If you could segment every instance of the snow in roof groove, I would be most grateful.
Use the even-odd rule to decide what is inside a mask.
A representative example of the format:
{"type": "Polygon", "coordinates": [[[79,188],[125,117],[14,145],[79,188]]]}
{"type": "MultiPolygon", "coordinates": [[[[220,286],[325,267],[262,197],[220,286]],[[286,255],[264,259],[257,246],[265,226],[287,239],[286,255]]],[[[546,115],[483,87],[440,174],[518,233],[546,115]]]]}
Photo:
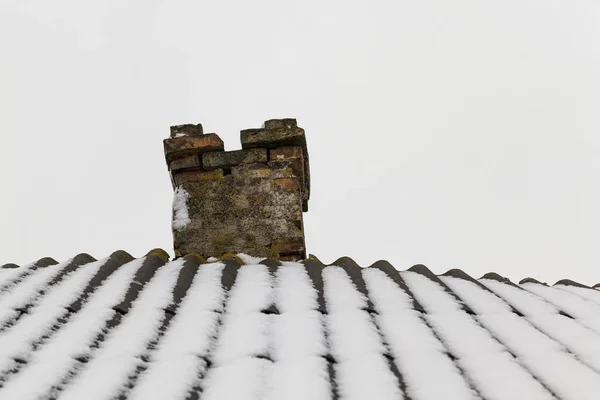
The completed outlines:
{"type": "Polygon", "coordinates": [[[43,346],[45,342],[67,322],[73,313],[68,310],[69,305],[81,297],[86,288],[90,286],[95,275],[104,267],[112,262],[119,262],[110,258],[88,264],[84,268],[80,268],[67,275],[58,284],[53,286],[42,302],[31,309],[29,314],[23,316],[16,325],[10,327],[0,334],[0,386],[4,386],[7,380],[19,372],[37,350],[43,346]]]}
{"type": "Polygon", "coordinates": [[[224,257],[220,260],[223,265],[220,271],[220,288],[218,300],[215,309],[216,317],[210,343],[207,348],[200,357],[201,362],[196,372],[194,380],[187,393],[186,399],[198,399],[204,390],[204,380],[208,371],[213,365],[212,357],[215,350],[217,340],[222,329],[224,311],[230,294],[229,292],[234,285],[237,278],[239,268],[241,266],[239,258],[229,257],[224,257]]]}
{"type": "Polygon", "coordinates": [[[418,264],[408,269],[408,271],[421,275],[427,278],[441,286],[447,294],[455,299],[456,301],[467,314],[474,315],[474,311],[467,306],[455,293],[430,270],[425,266],[421,264],[418,264]]]}
{"type": "Polygon", "coordinates": [[[591,288],[571,286],[569,285],[555,284],[557,285],[552,286],[557,289],[569,292],[585,299],[593,302],[598,305],[600,305],[600,291],[591,288]]]}
{"type": "Polygon", "coordinates": [[[10,269],[3,269],[0,275],[0,296],[4,295],[19,285],[22,281],[27,279],[34,271],[59,263],[50,258],[43,258],[34,263],[26,265],[25,267],[10,269]]]}
{"type": "MultiPolygon", "coordinates": [[[[1,304],[2,308],[8,308],[12,307],[14,311],[13,315],[3,319],[0,323],[0,333],[17,323],[23,315],[27,314],[32,307],[42,301],[44,297],[51,288],[62,280],[71,273],[81,266],[96,261],[94,258],[86,254],[81,254],[62,264],[64,266],[57,265],[53,268],[42,269],[41,271],[45,271],[44,275],[50,275],[49,279],[36,289],[35,293],[30,296],[27,300],[23,301],[19,304],[19,300],[14,299],[12,305],[8,304],[7,298],[2,299],[1,304]]],[[[23,299],[23,295],[27,289],[21,284],[17,293],[19,298],[23,299]]]]}
{"type": "Polygon", "coordinates": [[[30,361],[21,369],[20,373],[8,382],[3,393],[7,398],[34,399],[31,392],[24,393],[24,388],[28,382],[34,381],[38,392],[46,392],[50,398],[55,398],[62,389],[63,382],[70,382],[71,375],[76,376],[73,369],[85,365],[76,360],[88,358],[93,354],[92,344],[97,336],[105,329],[106,323],[115,313],[113,307],[124,295],[130,280],[135,272],[143,262],[142,258],[122,265],[95,288],[79,311],[71,314],[68,323],[64,325],[36,351],[32,353],[30,361]],[[53,365],[52,374],[44,374],[49,364],[53,365]]]}
{"type": "Polygon", "coordinates": [[[325,333],[324,316],[318,309],[318,295],[304,266],[295,262],[284,262],[276,271],[270,270],[274,275],[274,303],[279,313],[270,315],[271,324],[270,333],[271,340],[270,346],[273,363],[266,380],[266,390],[265,399],[273,400],[282,399],[298,400],[307,398],[323,400],[332,398],[332,391],[326,356],[327,348],[325,333]]]}
{"type": "Polygon", "coordinates": [[[113,273],[120,267],[125,264],[134,260],[133,257],[124,251],[120,250],[111,254],[107,262],[103,264],[96,275],[91,280],[87,286],[83,291],[80,297],[75,300],[72,304],[68,306],[68,309],[73,312],[77,312],[95,290],[99,286],[113,273]]]}
{"type": "MultiPolygon", "coordinates": [[[[447,285],[448,281],[445,277],[451,277],[464,280],[470,282],[475,285],[479,288],[490,293],[495,295],[492,291],[480,282],[467,274],[463,271],[459,269],[452,269],[439,276],[439,278],[443,283],[447,285]]],[[[506,305],[510,308],[512,312],[521,317],[524,315],[521,312],[507,303],[506,305]]],[[[467,305],[474,309],[469,303],[464,303],[467,305]]],[[[457,293],[453,288],[449,288],[454,292],[457,293]]],[[[459,298],[461,293],[458,293],[459,298]]]]}
{"type": "Polygon", "coordinates": [[[405,380],[407,394],[415,399],[432,400],[443,398],[460,400],[481,397],[470,383],[462,370],[451,360],[447,349],[423,317],[421,312],[414,309],[415,301],[408,292],[401,287],[384,272],[375,268],[365,268],[362,273],[375,306],[378,311],[377,317],[381,331],[387,337],[391,352],[395,357],[395,361],[405,380]],[[433,386],[430,382],[437,382],[433,386]]]}
{"type": "Polygon", "coordinates": [[[183,264],[184,260],[177,260],[166,264],[160,267],[155,274],[144,287],[132,305],[130,312],[123,316],[121,323],[117,326],[110,330],[99,348],[95,350],[88,363],[84,364],[76,379],[66,386],[61,394],[61,399],[103,399],[118,396],[122,388],[127,384],[128,378],[136,369],[141,362],[140,358],[149,343],[156,337],[159,328],[166,314],[164,310],[173,299],[172,292],[183,264]]]}
{"type": "MultiPolygon", "coordinates": [[[[328,312],[324,294],[323,270],[325,266],[316,258],[312,258],[303,261],[301,264],[309,279],[310,283],[314,290],[313,295],[316,294],[316,309],[321,315],[325,316],[328,312]]],[[[335,366],[336,361],[330,352],[331,346],[328,330],[323,326],[324,331],[323,336],[324,343],[326,348],[326,352],[323,357],[327,366],[327,373],[330,384],[330,395],[332,400],[338,400],[339,396],[339,392],[336,375],[335,366]]]]}
{"type": "Polygon", "coordinates": [[[216,332],[217,322],[222,306],[224,291],[220,284],[221,274],[224,267],[223,262],[199,265],[197,271],[171,322],[170,326],[157,344],[156,350],[151,354],[146,365],[146,369],[140,373],[138,381],[128,394],[127,399],[146,399],[155,396],[166,399],[175,398],[184,398],[200,381],[199,374],[204,371],[208,363],[207,357],[209,348],[216,332]]]}
{"type": "MultiPolygon", "coordinates": [[[[325,266],[314,258],[298,263],[231,255],[207,264],[195,255],[171,264],[175,269],[132,268],[127,253],[116,252],[111,260],[94,261],[90,256],[79,256],[81,268],[62,264],[48,268],[0,268],[0,285],[7,288],[0,302],[0,359],[0,398],[46,399],[65,398],[112,398],[136,400],[158,398],[218,398],[228,395],[238,398],[261,399],[402,398],[407,400],[537,398],[559,398],[563,400],[595,399],[600,388],[600,334],[584,324],[593,324],[598,310],[599,292],[581,285],[534,286],[545,295],[533,294],[527,282],[522,288],[492,273],[477,281],[457,269],[438,277],[422,266],[413,268],[425,282],[382,261],[363,269],[348,258],[337,259],[338,266],[325,266]],[[188,267],[190,257],[197,266],[188,267]]],[[[164,252],[153,251],[151,255],[164,259],[164,252]]]]}
{"type": "MultiPolygon", "coordinates": [[[[132,304],[139,295],[142,288],[154,275],[159,267],[163,266],[167,260],[150,253],[142,259],[131,262],[123,266],[110,279],[115,281],[118,277],[123,280],[124,284],[129,283],[128,287],[122,286],[120,291],[116,290],[108,294],[113,296],[113,301],[105,305],[115,311],[113,312],[108,312],[104,322],[104,326],[98,330],[93,338],[90,336],[88,343],[88,348],[86,352],[80,356],[75,356],[67,372],[63,375],[62,379],[53,386],[52,393],[59,393],[76,379],[85,366],[94,356],[112,330],[118,326],[122,321],[123,317],[129,310],[132,304]]],[[[107,289],[103,287],[97,290],[93,296],[99,296],[100,292],[107,289]]]]}
{"type": "Polygon", "coordinates": [[[583,363],[598,371],[600,367],[600,336],[595,332],[579,323],[574,319],[566,317],[555,307],[536,295],[525,290],[514,288],[494,281],[482,280],[482,282],[496,293],[503,300],[522,310],[527,320],[539,330],[563,346],[583,363]]]}
{"type": "Polygon", "coordinates": [[[273,281],[267,266],[260,264],[239,266],[235,281],[229,290],[224,313],[221,318],[217,339],[209,352],[212,362],[201,384],[203,398],[210,399],[235,398],[261,398],[264,394],[266,380],[272,363],[269,359],[270,329],[270,315],[261,312],[273,302],[273,281]],[[231,385],[230,380],[234,375],[237,380],[237,385],[231,385]],[[245,334],[240,339],[240,332],[245,334]]]}
{"type": "Polygon", "coordinates": [[[408,286],[401,276],[398,270],[393,267],[390,263],[384,260],[380,260],[370,266],[365,270],[373,269],[377,269],[382,271],[400,287],[411,299],[413,307],[412,308],[417,311],[422,313],[426,311],[424,309],[421,305],[414,297],[411,292],[408,286]]]}
{"type": "Polygon", "coordinates": [[[591,329],[600,335],[600,320],[597,315],[600,315],[600,306],[594,302],[574,294],[570,292],[561,290],[553,287],[549,287],[542,285],[528,283],[528,284],[521,285],[527,290],[537,295],[558,308],[566,312],[577,320],[583,325],[591,329]]]}
{"type": "Polygon", "coordinates": [[[363,295],[366,300],[366,305],[365,310],[370,314],[371,322],[376,329],[386,350],[384,354],[388,360],[389,366],[391,371],[398,381],[399,387],[407,400],[411,400],[406,391],[406,385],[403,377],[394,361],[394,357],[390,351],[387,339],[383,334],[374,315],[377,312],[373,304],[366,285],[362,275],[363,268],[351,259],[347,257],[338,259],[334,264],[343,268],[350,278],[356,289],[363,295]]]}
{"type": "Polygon", "coordinates": [[[517,357],[520,363],[524,365],[558,397],[562,399],[577,399],[576,392],[582,388],[594,392],[600,391],[600,376],[587,365],[579,361],[570,351],[538,329],[526,319],[513,314],[509,305],[493,293],[475,288],[473,282],[451,277],[443,277],[444,282],[477,311],[476,319],[489,331],[499,338],[517,357]],[[548,367],[550,358],[555,360],[565,369],[558,371],[552,367],[548,367]],[[572,372],[566,375],[564,371],[572,372]]]}
{"type": "Polygon", "coordinates": [[[169,260],[156,255],[149,253],[145,258],[140,268],[136,271],[134,276],[130,283],[126,293],[122,301],[113,307],[119,314],[126,314],[130,309],[133,303],[138,297],[146,283],[155,275],[157,270],[165,264],[169,260]]]}
{"type": "Polygon", "coordinates": [[[152,358],[155,353],[165,334],[170,329],[172,321],[179,311],[179,307],[182,301],[186,296],[187,292],[191,286],[200,265],[200,259],[193,257],[185,257],[183,266],[180,270],[178,276],[173,292],[172,300],[168,306],[164,308],[165,314],[163,319],[154,338],[147,344],[143,354],[138,354],[137,358],[141,359],[142,363],[138,365],[135,371],[128,375],[128,380],[117,397],[120,399],[127,399],[131,390],[135,387],[141,374],[148,368],[148,363],[152,358]]]}
{"type": "MultiPolygon", "coordinates": [[[[283,266],[271,262],[270,268],[265,268],[261,265],[241,267],[241,274],[232,289],[231,296],[240,296],[239,290],[244,291],[243,285],[249,284],[262,293],[260,302],[249,305],[249,310],[257,316],[268,319],[273,330],[269,354],[253,356],[257,353],[264,353],[260,350],[247,352],[240,347],[242,359],[236,358],[217,367],[217,371],[227,369],[243,373],[254,368],[262,369],[266,373],[264,377],[266,386],[259,383],[254,389],[258,392],[262,392],[266,398],[280,399],[284,391],[284,398],[329,398],[328,379],[313,372],[321,370],[323,374],[325,361],[321,355],[325,349],[318,350],[313,347],[320,342],[308,333],[320,331],[322,328],[304,330],[306,334],[298,335],[299,330],[315,323],[319,326],[321,315],[316,309],[314,290],[302,265],[297,263],[287,263],[283,266]],[[249,268],[264,274],[262,282],[241,282],[249,277],[243,278],[244,271],[249,268]],[[273,302],[273,289],[274,291],[277,313],[265,313],[265,308],[270,309],[273,302]],[[303,385],[303,379],[297,379],[297,374],[311,380],[315,384],[303,385]],[[275,273],[275,285],[264,285],[267,281],[271,281],[275,273]],[[271,360],[273,364],[263,364],[266,359],[271,360]],[[242,354],[250,355],[249,359],[242,354]],[[270,372],[278,374],[274,377],[270,372]],[[307,394],[306,390],[313,391],[307,394]]],[[[205,396],[215,395],[230,388],[209,372],[207,379],[205,396]]],[[[228,308],[234,309],[232,314],[242,316],[246,303],[228,304],[228,308]]],[[[256,292],[246,287],[245,294],[241,298],[256,292]]],[[[223,340],[222,334],[217,340],[223,340]]]]}
{"type": "MultiPolygon", "coordinates": [[[[479,287],[485,288],[485,292],[478,294],[477,302],[472,300],[466,302],[473,308],[477,310],[479,317],[480,310],[489,312],[489,305],[501,303],[506,307],[515,312],[516,308],[498,294],[482,283],[491,279],[498,286],[503,285],[507,285],[518,290],[526,291],[525,290],[506,279],[498,279],[493,278],[483,278],[479,281],[465,279],[479,287]],[[493,297],[485,296],[490,293],[493,297]]],[[[525,326],[521,326],[521,329],[530,330],[530,336],[538,334],[544,335],[536,340],[531,340],[533,346],[538,345],[540,340],[543,342],[545,338],[549,339],[559,346],[562,351],[568,353],[577,360],[586,366],[598,372],[599,371],[600,363],[589,362],[581,358],[583,352],[575,350],[575,352],[571,346],[567,346],[544,330],[533,321],[517,310],[516,314],[521,318],[513,318],[514,321],[521,324],[525,323],[525,326]]],[[[468,292],[463,285],[462,291],[459,283],[455,282],[447,276],[442,276],[441,279],[452,288],[452,290],[462,297],[472,295],[477,292],[468,292]]],[[[478,320],[488,329],[495,331],[486,321],[478,317],[478,320]]],[[[464,279],[463,275],[459,277],[455,275],[454,279],[464,279]]],[[[518,341],[512,343],[517,345],[522,344],[518,341]]],[[[561,319],[565,314],[559,314],[561,319]]],[[[567,364],[571,360],[565,360],[567,364]]],[[[556,379],[550,379],[549,383],[556,379]]],[[[503,324],[498,327],[502,328],[503,324]]],[[[529,350],[526,348],[521,350],[529,350]]]]}
{"type": "Polygon", "coordinates": [[[334,266],[327,266],[323,270],[324,291],[328,307],[328,312],[325,316],[332,352],[337,361],[335,365],[336,377],[340,397],[344,399],[354,399],[375,398],[398,399],[404,398],[404,394],[401,390],[397,378],[393,373],[385,356],[387,350],[383,344],[381,336],[373,322],[371,314],[367,312],[367,299],[353,283],[351,278],[342,267],[334,266]],[[352,335],[347,334],[352,331],[352,335]]]}
{"type": "Polygon", "coordinates": [[[515,355],[510,353],[498,338],[484,328],[469,314],[464,311],[462,301],[455,293],[452,297],[447,293],[450,289],[423,275],[408,271],[401,273],[403,277],[427,311],[426,318],[445,343],[457,357],[456,363],[462,366],[482,395],[488,400],[517,399],[552,399],[556,397],[546,388],[541,384],[527,368],[517,362],[515,355]],[[512,381],[515,385],[505,385],[503,381],[512,381]],[[500,375],[503,382],[497,381],[500,375]]]}
{"type": "Polygon", "coordinates": [[[50,284],[51,280],[64,269],[72,263],[68,261],[49,268],[39,268],[32,271],[19,285],[18,289],[5,294],[0,302],[0,331],[4,330],[9,326],[13,325],[36,301],[50,284]]]}
{"type": "MultiPolygon", "coordinates": [[[[429,333],[436,344],[431,348],[421,342],[421,337],[411,334],[405,337],[406,326],[396,325],[398,316],[394,313],[399,311],[393,306],[386,311],[394,314],[394,318],[378,318],[382,327],[388,331],[392,350],[399,357],[398,368],[408,375],[408,379],[413,381],[409,391],[415,390],[415,386],[421,391],[415,394],[417,398],[421,397],[435,399],[442,395],[448,398],[465,399],[473,397],[482,398],[481,394],[474,385],[472,381],[461,366],[455,363],[457,359],[442,341],[438,334],[424,317],[426,312],[400,274],[389,262],[383,260],[375,263],[363,270],[363,276],[370,276],[373,280],[373,270],[377,269],[384,273],[409,297],[412,304],[412,309],[417,312],[416,316],[408,314],[401,315],[413,323],[412,328],[418,331],[423,327],[426,329],[420,333],[426,338],[429,333]],[[408,365],[401,360],[411,356],[412,345],[421,346],[422,351],[429,352],[433,351],[432,356],[437,361],[433,364],[424,362],[424,357],[419,356],[419,361],[412,362],[408,365]],[[416,383],[415,380],[425,376],[429,382],[432,374],[435,381],[439,382],[438,386],[422,382],[416,383]],[[453,367],[457,370],[460,376],[455,378],[453,367]],[[404,337],[404,341],[397,341],[397,337],[404,337]],[[420,365],[427,365],[427,369],[420,369],[420,365]],[[413,343],[407,349],[404,343],[413,343]],[[435,376],[436,371],[441,375],[435,376]]],[[[436,276],[423,265],[417,265],[413,267],[413,271],[429,277],[436,276]]],[[[373,288],[371,297],[381,296],[383,288],[379,285],[373,288]]],[[[385,310],[389,303],[380,299],[379,307],[385,310]]],[[[401,304],[402,300],[391,294],[386,295],[394,297],[397,304],[401,304]]],[[[472,312],[469,308],[465,307],[466,312],[472,312]]],[[[380,281],[380,285],[386,285],[380,281]]]]}

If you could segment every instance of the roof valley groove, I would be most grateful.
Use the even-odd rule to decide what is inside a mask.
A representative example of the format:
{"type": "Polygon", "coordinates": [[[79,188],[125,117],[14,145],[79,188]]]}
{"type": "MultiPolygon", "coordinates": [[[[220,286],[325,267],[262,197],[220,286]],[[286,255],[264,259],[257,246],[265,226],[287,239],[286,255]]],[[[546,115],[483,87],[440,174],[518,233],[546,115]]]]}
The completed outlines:
{"type": "Polygon", "coordinates": [[[96,352],[103,344],[106,338],[110,335],[112,331],[120,325],[124,318],[128,313],[133,303],[138,297],[145,284],[154,276],[158,268],[164,266],[167,260],[160,256],[150,252],[143,260],[142,264],[135,272],[135,274],[124,295],[122,301],[111,308],[115,311],[111,318],[105,321],[105,325],[96,335],[89,346],[89,353],[84,357],[79,357],[76,361],[64,375],[61,381],[53,387],[53,391],[58,392],[62,391],[68,384],[76,378],[83,368],[83,364],[88,363],[94,357],[96,352]]]}
{"type": "MultiPolygon", "coordinates": [[[[439,335],[425,317],[427,312],[415,297],[412,291],[401,275],[399,271],[386,261],[379,261],[368,268],[376,268],[380,270],[396,283],[396,285],[410,297],[413,309],[418,312],[419,319],[429,330],[444,348],[444,355],[450,359],[463,377],[471,390],[475,393],[478,398],[485,399],[469,377],[465,370],[455,362],[457,358],[447,346],[439,335]]],[[[420,265],[413,267],[418,271],[424,273],[426,276],[433,275],[425,266],[420,265]]]]}
{"type": "Polygon", "coordinates": [[[198,383],[192,386],[188,392],[186,399],[196,399],[200,398],[204,388],[202,384],[208,373],[214,366],[211,357],[218,343],[216,339],[223,328],[223,319],[225,315],[225,310],[229,294],[235,284],[241,264],[233,257],[224,257],[222,261],[224,265],[221,275],[222,299],[220,306],[220,312],[218,313],[215,325],[215,339],[209,347],[204,357],[207,360],[205,369],[199,372],[197,378],[198,383]]]}

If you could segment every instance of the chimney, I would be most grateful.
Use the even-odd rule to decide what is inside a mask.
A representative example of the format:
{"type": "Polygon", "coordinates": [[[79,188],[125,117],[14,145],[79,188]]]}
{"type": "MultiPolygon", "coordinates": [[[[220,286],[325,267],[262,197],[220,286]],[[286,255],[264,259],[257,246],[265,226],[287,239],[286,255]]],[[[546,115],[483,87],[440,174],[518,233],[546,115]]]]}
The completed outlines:
{"type": "Polygon", "coordinates": [[[217,257],[227,253],[245,253],[253,256],[277,258],[281,260],[303,260],[306,256],[302,213],[307,211],[310,189],[308,155],[304,130],[298,127],[295,119],[274,119],[264,122],[264,128],[241,130],[242,150],[224,151],[223,141],[214,133],[204,134],[202,126],[189,124],[171,127],[171,138],[164,140],[165,155],[175,193],[173,204],[173,233],[175,254],[179,257],[193,252],[207,258],[212,256],[217,257]]]}

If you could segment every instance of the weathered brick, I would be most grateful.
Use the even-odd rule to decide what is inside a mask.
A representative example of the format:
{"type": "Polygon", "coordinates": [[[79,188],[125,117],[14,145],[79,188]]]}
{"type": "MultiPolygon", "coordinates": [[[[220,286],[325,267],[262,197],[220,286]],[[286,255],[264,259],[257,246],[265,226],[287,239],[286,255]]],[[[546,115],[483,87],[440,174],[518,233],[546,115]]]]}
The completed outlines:
{"type": "Polygon", "coordinates": [[[304,188],[304,162],[300,159],[290,159],[284,160],[272,161],[268,162],[268,166],[273,170],[273,177],[298,177],[302,188],[304,188]]]}
{"type": "Polygon", "coordinates": [[[203,135],[203,128],[201,124],[184,124],[182,125],[170,126],[170,135],[172,139],[181,135],[189,135],[198,136],[203,135]]]}
{"type": "Polygon", "coordinates": [[[273,148],[269,150],[270,160],[274,160],[297,159],[303,159],[303,149],[299,146],[290,146],[286,147],[273,148]]]}
{"type": "Polygon", "coordinates": [[[297,178],[277,178],[273,180],[275,184],[289,191],[299,191],[299,183],[297,178]]]}
{"type": "MultiPolygon", "coordinates": [[[[310,177],[308,153],[306,144],[306,140],[303,129],[298,127],[295,120],[291,119],[265,121],[264,128],[242,130],[240,134],[243,149],[260,147],[267,148],[271,150],[283,147],[300,147],[302,150],[302,158],[304,166],[302,174],[297,174],[303,176],[302,186],[303,204],[304,211],[308,211],[308,201],[310,197],[310,177]]],[[[276,151],[270,156],[272,161],[277,160],[273,156],[278,157],[292,150],[284,150],[279,153],[276,151]]]]}
{"type": "Polygon", "coordinates": [[[233,166],[231,171],[234,178],[263,178],[268,177],[272,174],[272,170],[264,163],[255,163],[251,164],[242,164],[233,166]]]}
{"type": "Polygon", "coordinates": [[[273,243],[273,247],[281,258],[281,255],[296,255],[304,254],[305,248],[304,237],[287,237],[285,238],[280,238],[274,239],[273,243]]]}
{"type": "Polygon", "coordinates": [[[303,254],[291,254],[289,255],[279,255],[278,260],[281,261],[293,261],[291,262],[300,261],[304,259],[303,254]]]}
{"type": "Polygon", "coordinates": [[[289,129],[297,127],[297,123],[296,119],[288,118],[284,119],[271,119],[264,122],[264,128],[266,129],[285,128],[289,128],[289,129]]]}
{"type": "Polygon", "coordinates": [[[196,182],[218,180],[223,179],[224,175],[224,171],[221,169],[215,169],[217,170],[205,171],[200,170],[196,171],[187,171],[174,174],[175,185],[178,186],[186,182],[196,182]]]}
{"type": "Polygon", "coordinates": [[[169,170],[175,171],[192,168],[197,168],[201,167],[200,158],[197,154],[193,154],[173,161],[169,164],[169,170]]]}
{"type": "Polygon", "coordinates": [[[260,163],[266,163],[268,158],[267,155],[267,149],[256,148],[254,149],[250,149],[222,152],[207,152],[202,155],[202,164],[205,169],[222,168],[230,168],[233,166],[241,164],[260,163]]]}
{"type": "Polygon", "coordinates": [[[165,155],[168,163],[175,159],[182,158],[188,155],[211,151],[221,151],[225,148],[223,142],[218,135],[213,133],[200,136],[184,136],[173,138],[163,140],[165,155]]]}
{"type": "Polygon", "coordinates": [[[294,127],[290,128],[284,127],[285,128],[261,129],[251,129],[243,130],[240,132],[242,149],[259,147],[270,148],[285,146],[300,146],[304,148],[306,147],[306,143],[304,130],[302,128],[294,127]]]}
{"type": "MultiPolygon", "coordinates": [[[[290,167],[290,161],[292,160],[281,160],[279,161],[270,161],[266,164],[274,170],[290,170],[293,175],[293,172],[290,167]]],[[[279,176],[291,176],[287,172],[279,176]]]]}

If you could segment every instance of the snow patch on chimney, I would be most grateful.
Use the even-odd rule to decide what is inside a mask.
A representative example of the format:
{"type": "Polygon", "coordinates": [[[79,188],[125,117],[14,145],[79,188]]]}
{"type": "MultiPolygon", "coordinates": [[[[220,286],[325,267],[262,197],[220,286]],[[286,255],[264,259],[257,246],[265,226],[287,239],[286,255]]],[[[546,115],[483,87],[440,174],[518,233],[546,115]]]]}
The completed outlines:
{"type": "Polygon", "coordinates": [[[188,192],[181,187],[177,187],[174,194],[173,205],[173,221],[172,226],[174,230],[180,231],[186,228],[191,221],[189,215],[187,205],[187,201],[190,196],[188,192]]]}

